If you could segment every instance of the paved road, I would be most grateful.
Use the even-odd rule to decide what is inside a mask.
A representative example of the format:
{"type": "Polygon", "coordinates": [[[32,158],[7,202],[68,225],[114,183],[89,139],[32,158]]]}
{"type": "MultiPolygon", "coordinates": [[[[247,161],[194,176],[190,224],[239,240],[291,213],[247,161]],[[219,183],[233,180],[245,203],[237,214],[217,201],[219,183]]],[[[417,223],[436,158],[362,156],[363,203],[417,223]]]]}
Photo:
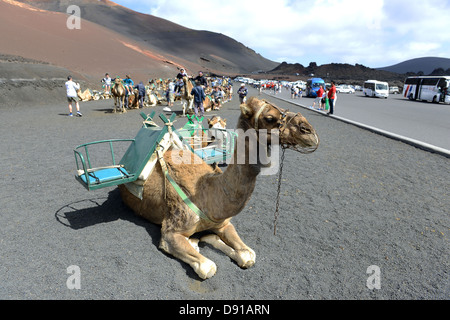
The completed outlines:
{"type": "MultiPolygon", "coordinates": [[[[336,108],[335,109],[335,115],[341,117],[400,135],[442,148],[450,150],[450,105],[427,103],[429,102],[413,101],[406,100],[400,95],[392,95],[387,99],[367,98],[360,91],[355,94],[339,94],[336,108]]],[[[305,98],[293,100],[296,102],[308,106],[312,105],[314,98],[305,98]]],[[[290,100],[290,93],[283,89],[279,96],[290,100]]]]}

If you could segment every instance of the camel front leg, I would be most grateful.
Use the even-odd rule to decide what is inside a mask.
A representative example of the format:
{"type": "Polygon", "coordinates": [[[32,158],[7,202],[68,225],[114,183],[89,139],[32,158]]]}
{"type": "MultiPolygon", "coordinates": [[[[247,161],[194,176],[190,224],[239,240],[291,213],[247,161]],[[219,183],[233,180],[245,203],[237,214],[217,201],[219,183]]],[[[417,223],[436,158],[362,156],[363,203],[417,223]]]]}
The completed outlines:
{"type": "Polygon", "coordinates": [[[201,242],[205,242],[211,244],[215,248],[223,252],[236,262],[240,267],[245,269],[252,267],[255,263],[256,254],[253,250],[243,243],[236,231],[233,225],[231,223],[217,230],[212,230],[218,235],[209,235],[205,236],[200,239],[201,242]]]}
{"type": "Polygon", "coordinates": [[[127,112],[125,107],[125,103],[126,95],[122,100],[122,106],[121,110],[122,108],[122,113],[126,113],[127,112]]]}
{"type": "Polygon", "coordinates": [[[180,234],[174,233],[167,233],[162,235],[159,248],[190,265],[201,279],[208,279],[215,275],[217,268],[216,264],[199,253],[198,250],[197,241],[191,240],[180,234]]]}
{"type": "Polygon", "coordinates": [[[182,103],[183,113],[183,117],[187,116],[186,115],[186,107],[187,103],[185,102],[182,103]]]}

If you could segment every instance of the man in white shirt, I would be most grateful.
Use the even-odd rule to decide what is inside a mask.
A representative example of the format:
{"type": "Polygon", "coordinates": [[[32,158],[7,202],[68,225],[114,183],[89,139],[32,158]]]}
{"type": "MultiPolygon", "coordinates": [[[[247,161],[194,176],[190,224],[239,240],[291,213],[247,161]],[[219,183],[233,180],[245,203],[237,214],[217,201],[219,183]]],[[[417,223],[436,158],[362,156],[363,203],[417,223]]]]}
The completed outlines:
{"type": "Polygon", "coordinates": [[[77,83],[73,82],[71,75],[70,77],[69,75],[68,80],[65,84],[66,87],[67,97],[69,105],[69,116],[73,116],[72,111],[72,103],[75,102],[77,111],[77,116],[81,117],[82,116],[79,105],[77,91],[78,90],[80,89],[80,85],[77,83]]]}

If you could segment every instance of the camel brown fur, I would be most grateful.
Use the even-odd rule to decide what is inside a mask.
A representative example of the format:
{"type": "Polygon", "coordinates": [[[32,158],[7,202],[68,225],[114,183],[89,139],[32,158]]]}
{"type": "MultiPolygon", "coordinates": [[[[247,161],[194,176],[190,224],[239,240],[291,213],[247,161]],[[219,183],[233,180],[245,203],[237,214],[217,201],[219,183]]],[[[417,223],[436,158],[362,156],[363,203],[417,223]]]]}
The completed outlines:
{"type": "Polygon", "coordinates": [[[273,143],[270,138],[265,141],[259,141],[260,129],[266,129],[268,133],[279,134],[280,144],[286,147],[296,147],[307,153],[315,151],[320,143],[315,131],[303,116],[287,112],[263,100],[250,98],[246,104],[241,105],[241,114],[236,127],[246,133],[238,135],[233,161],[223,173],[219,168],[214,169],[191,152],[170,149],[163,155],[170,175],[208,218],[201,218],[191,211],[164,177],[161,166],[157,165],[152,173],[144,183],[143,200],[140,200],[131,194],[125,186],[119,186],[123,201],[139,215],[156,224],[161,224],[160,249],[189,264],[201,279],[211,278],[216,272],[216,264],[199,253],[197,244],[199,240],[189,238],[196,233],[208,230],[214,234],[204,236],[200,240],[208,243],[227,254],[242,268],[249,268],[255,264],[255,252],[242,242],[231,222],[232,217],[240,213],[249,201],[255,187],[256,179],[264,166],[258,158],[257,163],[250,163],[250,155],[262,147],[268,152],[269,146],[273,143]],[[239,161],[238,148],[244,151],[244,161],[239,161]],[[247,134],[256,138],[258,143],[250,143],[247,134]],[[186,160],[192,160],[189,165],[186,160]]]}
{"type": "Polygon", "coordinates": [[[114,82],[114,84],[111,89],[111,93],[114,99],[114,106],[115,104],[113,111],[115,113],[117,109],[120,109],[122,113],[126,113],[126,109],[124,105],[126,96],[125,87],[124,87],[120,78],[116,78],[114,82]]]}
{"type": "Polygon", "coordinates": [[[134,89],[132,93],[128,95],[128,108],[131,109],[139,109],[139,98],[138,100],[139,95],[139,91],[136,89],[134,89]]]}
{"type": "Polygon", "coordinates": [[[183,79],[184,84],[183,89],[184,92],[181,96],[182,99],[186,101],[183,102],[183,116],[186,116],[186,111],[189,110],[193,109],[194,97],[191,93],[192,89],[193,89],[193,85],[190,79],[186,76],[184,76],[183,79]]]}
{"type": "Polygon", "coordinates": [[[77,91],[78,98],[83,102],[89,101],[94,99],[93,98],[93,97],[90,90],[88,89],[86,89],[83,93],[79,88],[77,91]]]}

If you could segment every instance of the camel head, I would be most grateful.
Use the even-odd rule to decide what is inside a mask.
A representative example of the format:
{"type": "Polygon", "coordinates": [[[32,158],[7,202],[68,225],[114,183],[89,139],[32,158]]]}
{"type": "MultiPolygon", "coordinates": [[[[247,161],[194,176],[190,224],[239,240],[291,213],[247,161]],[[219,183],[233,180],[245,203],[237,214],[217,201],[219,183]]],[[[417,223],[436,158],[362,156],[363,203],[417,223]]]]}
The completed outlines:
{"type": "Polygon", "coordinates": [[[255,129],[258,135],[259,130],[263,129],[267,130],[268,143],[271,144],[270,138],[274,132],[279,138],[279,142],[282,147],[304,153],[311,153],[317,150],[320,142],[319,138],[315,130],[300,113],[296,114],[280,108],[266,100],[260,100],[254,97],[250,97],[246,103],[241,105],[241,115],[238,126],[244,130],[255,129]]]}
{"type": "Polygon", "coordinates": [[[218,129],[226,129],[226,119],[223,119],[219,116],[214,116],[210,119],[208,119],[208,123],[210,130],[211,128],[218,129]]]}

